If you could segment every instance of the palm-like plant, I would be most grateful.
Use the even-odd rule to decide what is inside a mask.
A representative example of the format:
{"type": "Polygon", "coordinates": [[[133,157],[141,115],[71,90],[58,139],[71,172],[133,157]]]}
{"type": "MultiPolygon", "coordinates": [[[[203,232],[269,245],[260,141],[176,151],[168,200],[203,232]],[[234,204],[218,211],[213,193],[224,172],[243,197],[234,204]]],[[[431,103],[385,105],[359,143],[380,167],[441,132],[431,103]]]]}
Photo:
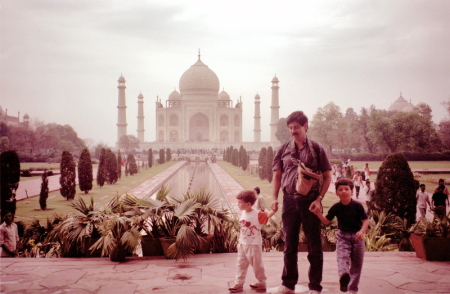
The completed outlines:
{"type": "Polygon", "coordinates": [[[385,212],[381,212],[373,211],[372,216],[369,220],[369,227],[366,233],[364,238],[365,242],[366,251],[393,251],[398,248],[397,244],[392,242],[391,238],[392,234],[388,233],[388,234],[385,233],[387,226],[388,228],[390,216],[385,214],[385,212]]]}
{"type": "Polygon", "coordinates": [[[261,229],[262,239],[263,243],[263,247],[265,251],[269,251],[273,248],[279,250],[284,242],[283,235],[283,230],[282,221],[274,216],[274,217],[270,218],[268,224],[262,226],[261,229]]]}

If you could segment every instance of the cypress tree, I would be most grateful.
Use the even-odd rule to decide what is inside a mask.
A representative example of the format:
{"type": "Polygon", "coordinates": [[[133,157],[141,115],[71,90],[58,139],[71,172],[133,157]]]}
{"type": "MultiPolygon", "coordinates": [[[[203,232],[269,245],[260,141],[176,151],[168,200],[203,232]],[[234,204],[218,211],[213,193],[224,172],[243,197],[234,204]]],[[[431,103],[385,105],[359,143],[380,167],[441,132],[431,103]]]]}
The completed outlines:
{"type": "Polygon", "coordinates": [[[246,149],[243,149],[243,152],[241,158],[241,166],[244,171],[246,171],[248,167],[248,157],[246,149]]]}
{"type": "Polygon", "coordinates": [[[267,178],[266,172],[266,168],[267,158],[266,160],[267,154],[267,150],[264,146],[260,151],[258,161],[258,171],[259,177],[262,181],[263,180],[267,178]]]}
{"type": "Polygon", "coordinates": [[[104,185],[106,178],[105,161],[106,163],[106,152],[105,148],[102,148],[100,155],[99,163],[97,173],[97,185],[101,187],[104,185]]]}
{"type": "Polygon", "coordinates": [[[170,161],[172,157],[171,150],[172,149],[168,148],[166,150],[166,161],[170,161]]]}
{"type": "Polygon", "coordinates": [[[159,154],[159,164],[161,164],[165,163],[165,154],[164,149],[160,149],[159,154]]]}
{"type": "Polygon", "coordinates": [[[75,196],[76,192],[76,180],[75,163],[72,154],[68,151],[63,151],[60,166],[60,192],[62,196],[68,200],[73,200],[75,196]]]}
{"type": "Polygon", "coordinates": [[[1,165],[0,170],[1,188],[0,192],[2,216],[3,216],[3,211],[9,211],[15,214],[16,209],[16,205],[15,192],[19,186],[20,176],[20,161],[16,151],[12,150],[3,151],[0,155],[0,163],[1,165]]]}
{"type": "Polygon", "coordinates": [[[47,204],[46,202],[48,197],[49,190],[48,186],[48,182],[47,171],[43,171],[45,172],[42,175],[42,180],[40,193],[39,202],[41,209],[42,210],[46,210],[47,204]]]}
{"type": "Polygon", "coordinates": [[[267,149],[266,164],[266,176],[267,180],[271,183],[273,175],[272,167],[274,156],[274,152],[272,147],[270,145],[267,149]]]}
{"type": "Polygon", "coordinates": [[[239,154],[238,158],[239,158],[238,166],[241,167],[242,167],[244,163],[243,163],[245,159],[244,158],[244,147],[241,145],[239,149],[239,154]]]}
{"type": "Polygon", "coordinates": [[[106,152],[105,168],[106,170],[106,180],[108,184],[112,184],[116,183],[118,178],[117,173],[117,160],[115,154],[110,150],[112,149],[107,149],[106,152]]]}
{"type": "Polygon", "coordinates": [[[153,165],[153,151],[151,147],[148,151],[148,165],[150,169],[153,165]]]}
{"type": "Polygon", "coordinates": [[[129,154],[127,157],[127,172],[131,175],[133,175],[137,173],[138,171],[136,162],[135,158],[133,154],[129,154]]]}
{"type": "Polygon", "coordinates": [[[81,153],[78,164],[78,171],[79,189],[87,194],[91,190],[92,190],[93,175],[93,171],[92,162],[89,150],[86,148],[84,148],[81,153]]]}
{"type": "Polygon", "coordinates": [[[122,159],[120,149],[118,150],[117,163],[117,175],[118,179],[121,179],[122,171],[122,159]]]}
{"type": "Polygon", "coordinates": [[[416,206],[417,202],[416,197],[416,192],[419,187],[419,182],[413,178],[414,176],[404,155],[400,153],[395,153],[388,156],[381,165],[377,174],[377,179],[375,183],[374,200],[374,209],[387,212],[385,214],[392,213],[402,218],[407,220],[407,227],[411,226],[411,224],[415,223],[416,213],[416,206]]]}

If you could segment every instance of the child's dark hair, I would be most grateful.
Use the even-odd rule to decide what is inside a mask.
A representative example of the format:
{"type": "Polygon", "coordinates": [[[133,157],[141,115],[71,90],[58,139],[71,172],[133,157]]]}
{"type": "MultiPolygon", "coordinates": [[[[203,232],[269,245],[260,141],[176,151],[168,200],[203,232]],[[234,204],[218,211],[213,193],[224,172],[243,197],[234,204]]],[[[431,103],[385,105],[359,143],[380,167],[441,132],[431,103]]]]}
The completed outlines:
{"type": "Polygon", "coordinates": [[[354,186],[353,184],[353,181],[349,180],[351,179],[345,178],[341,178],[337,180],[335,184],[335,189],[337,190],[339,186],[349,186],[352,191],[354,186]]]}
{"type": "Polygon", "coordinates": [[[254,190],[258,193],[256,194],[260,194],[260,188],[259,187],[255,187],[254,190]]]}
{"type": "Polygon", "coordinates": [[[249,190],[242,190],[236,197],[236,198],[241,200],[247,203],[251,203],[252,206],[256,201],[256,196],[254,192],[255,191],[249,190]]]}
{"type": "Polygon", "coordinates": [[[425,187],[425,184],[420,184],[419,187],[425,187]]]}

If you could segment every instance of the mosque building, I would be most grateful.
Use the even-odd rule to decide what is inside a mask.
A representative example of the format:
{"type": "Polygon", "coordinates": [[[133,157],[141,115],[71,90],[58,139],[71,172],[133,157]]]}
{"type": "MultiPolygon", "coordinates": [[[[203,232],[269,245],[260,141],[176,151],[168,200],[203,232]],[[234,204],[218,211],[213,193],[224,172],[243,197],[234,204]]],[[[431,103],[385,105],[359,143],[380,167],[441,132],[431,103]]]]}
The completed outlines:
{"type": "Polygon", "coordinates": [[[22,122],[20,119],[20,111],[17,116],[13,116],[9,115],[7,109],[3,110],[1,106],[0,107],[0,122],[4,123],[8,126],[18,127],[19,125],[27,126],[29,125],[29,121],[30,117],[27,113],[23,116],[22,122]]]}
{"type": "MultiPolygon", "coordinates": [[[[202,61],[199,52],[197,61],[183,73],[179,81],[179,92],[173,89],[165,103],[157,96],[155,113],[156,125],[156,142],[145,142],[143,99],[142,93],[138,95],[137,137],[141,143],[139,150],[170,148],[174,150],[181,148],[224,149],[232,145],[236,149],[242,145],[247,150],[259,150],[263,147],[277,147],[281,143],[275,138],[276,126],[279,118],[278,77],[273,77],[272,82],[272,98],[270,131],[271,137],[270,142],[261,142],[260,107],[260,97],[257,93],[255,97],[254,128],[254,142],[242,142],[243,124],[243,104],[241,96],[235,103],[224,89],[220,90],[220,83],[216,74],[206,65],[202,61]]],[[[126,79],[121,75],[118,80],[118,106],[117,143],[123,135],[127,135],[125,85],[126,79]]]]}
{"type": "Polygon", "coordinates": [[[414,111],[414,107],[415,108],[413,104],[402,97],[402,93],[401,92],[399,98],[390,105],[389,110],[389,111],[396,112],[410,112],[414,111]]]}

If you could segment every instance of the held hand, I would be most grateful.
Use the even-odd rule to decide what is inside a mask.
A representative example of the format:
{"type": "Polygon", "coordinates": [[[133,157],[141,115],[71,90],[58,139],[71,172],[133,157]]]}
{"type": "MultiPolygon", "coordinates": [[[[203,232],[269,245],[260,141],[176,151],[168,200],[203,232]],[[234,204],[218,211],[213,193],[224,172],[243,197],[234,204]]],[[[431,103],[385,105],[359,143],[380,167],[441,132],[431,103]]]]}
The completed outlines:
{"type": "Polygon", "coordinates": [[[321,212],[322,208],[321,202],[319,198],[318,199],[312,202],[309,208],[310,211],[314,213],[317,213],[314,211],[318,210],[318,212],[321,212]]]}
{"type": "Polygon", "coordinates": [[[278,210],[278,201],[276,200],[272,202],[270,206],[273,211],[277,212],[278,210]]]}
{"type": "Polygon", "coordinates": [[[364,233],[363,233],[360,231],[359,230],[356,234],[356,238],[359,242],[360,241],[364,239],[364,233]]]}

